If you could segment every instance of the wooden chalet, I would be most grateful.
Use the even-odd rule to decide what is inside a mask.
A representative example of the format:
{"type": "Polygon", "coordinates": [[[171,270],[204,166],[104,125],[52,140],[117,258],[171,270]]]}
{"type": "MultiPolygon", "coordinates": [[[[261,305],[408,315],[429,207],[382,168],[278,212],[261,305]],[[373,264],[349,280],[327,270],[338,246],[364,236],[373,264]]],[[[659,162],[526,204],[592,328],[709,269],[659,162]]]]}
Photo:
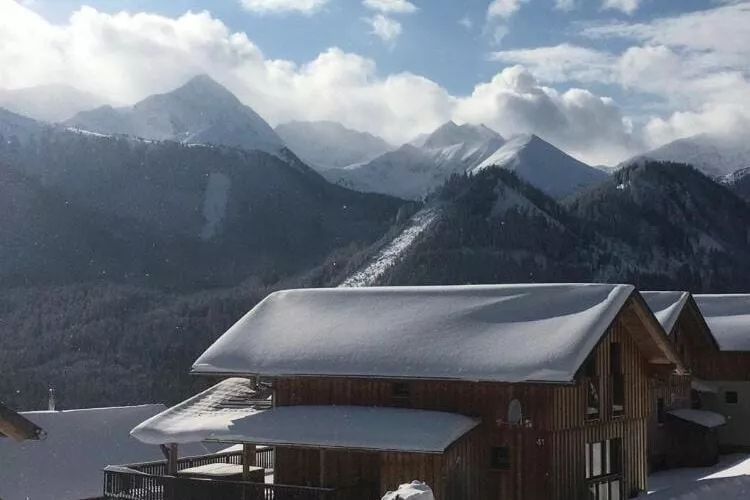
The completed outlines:
{"type": "MultiPolygon", "coordinates": [[[[648,380],[656,373],[667,375],[682,367],[657,319],[631,285],[520,285],[292,290],[272,293],[215,342],[194,364],[193,373],[235,377],[219,384],[238,386],[261,377],[272,382],[274,406],[265,410],[239,404],[234,390],[210,390],[138,426],[131,434],[138,439],[176,451],[178,443],[196,441],[243,444],[244,456],[239,479],[213,481],[215,488],[234,488],[238,499],[249,490],[265,492],[267,498],[320,498],[373,499],[402,483],[417,479],[429,483],[439,500],[628,498],[647,488],[647,428],[653,411],[648,380]],[[273,486],[249,479],[258,446],[274,446],[273,486]]],[[[162,492],[194,479],[180,476],[176,464],[170,474],[176,481],[160,483],[162,492]]],[[[129,484],[136,476],[110,477],[112,483],[129,484]]]]}
{"type": "Polygon", "coordinates": [[[727,417],[727,424],[718,429],[719,447],[725,452],[750,449],[750,428],[747,424],[750,419],[750,294],[728,294],[724,295],[695,295],[695,300],[716,341],[718,350],[701,351],[697,364],[701,372],[701,376],[710,392],[702,392],[700,400],[702,407],[713,410],[727,417]]]}
{"type": "Polygon", "coordinates": [[[709,374],[705,366],[706,356],[714,356],[720,350],[696,303],[690,293],[677,291],[642,291],[642,295],[667,334],[670,342],[682,361],[686,371],[682,373],[656,374],[651,378],[650,385],[652,411],[648,431],[648,449],[649,469],[653,471],[667,468],[709,466],[719,461],[718,439],[718,427],[726,422],[720,414],[702,408],[700,393],[711,392],[713,388],[704,380],[709,374]]]}

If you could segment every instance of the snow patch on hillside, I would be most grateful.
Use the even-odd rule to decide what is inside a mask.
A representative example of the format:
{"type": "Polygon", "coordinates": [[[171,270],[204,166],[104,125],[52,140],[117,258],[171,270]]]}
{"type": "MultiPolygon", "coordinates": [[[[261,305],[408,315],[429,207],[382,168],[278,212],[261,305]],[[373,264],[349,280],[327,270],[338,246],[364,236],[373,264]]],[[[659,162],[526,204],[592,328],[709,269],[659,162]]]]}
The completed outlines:
{"type": "Polygon", "coordinates": [[[207,240],[211,239],[215,236],[220,225],[225,216],[231,182],[228,176],[222,173],[216,172],[211,172],[208,177],[204,199],[203,212],[205,223],[200,235],[202,239],[207,240]]]}
{"type": "Polygon", "coordinates": [[[423,232],[438,220],[439,210],[433,207],[424,209],[412,216],[407,227],[393,240],[380,251],[373,261],[339,285],[339,287],[358,287],[369,286],[375,283],[378,278],[382,276],[413,243],[423,232]]]}

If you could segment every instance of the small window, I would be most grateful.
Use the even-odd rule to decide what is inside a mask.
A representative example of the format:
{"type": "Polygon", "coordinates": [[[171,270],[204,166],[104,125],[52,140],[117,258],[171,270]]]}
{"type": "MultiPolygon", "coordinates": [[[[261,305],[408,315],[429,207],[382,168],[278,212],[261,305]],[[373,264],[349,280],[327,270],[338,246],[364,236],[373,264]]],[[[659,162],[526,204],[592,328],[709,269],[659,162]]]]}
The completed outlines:
{"type": "Polygon", "coordinates": [[[510,448],[506,446],[502,447],[493,447],[491,450],[491,461],[490,465],[491,469],[496,470],[509,470],[511,467],[511,463],[510,448]]]}
{"type": "Polygon", "coordinates": [[[738,395],[737,391],[726,391],[725,394],[725,402],[728,404],[737,404],[738,402],[738,395]]]}
{"type": "Polygon", "coordinates": [[[404,382],[395,382],[392,387],[392,396],[395,398],[410,398],[410,387],[408,383],[404,382]]]}
{"type": "Polygon", "coordinates": [[[665,405],[664,398],[661,397],[657,399],[657,421],[660,425],[661,424],[665,423],[665,405]]]}

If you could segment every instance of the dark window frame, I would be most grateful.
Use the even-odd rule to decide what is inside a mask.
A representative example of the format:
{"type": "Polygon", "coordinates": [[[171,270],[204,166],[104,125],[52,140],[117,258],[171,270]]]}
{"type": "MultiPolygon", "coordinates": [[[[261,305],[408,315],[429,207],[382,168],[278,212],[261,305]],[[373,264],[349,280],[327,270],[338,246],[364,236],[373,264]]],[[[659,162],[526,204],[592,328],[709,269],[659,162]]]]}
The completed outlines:
{"type": "Polygon", "coordinates": [[[656,406],[657,424],[664,424],[666,420],[666,410],[665,399],[662,397],[658,397],[656,406]]]}
{"type": "Polygon", "coordinates": [[[584,366],[584,372],[587,395],[584,416],[585,420],[591,422],[600,420],[601,416],[601,385],[595,352],[587,360],[584,366]]]}
{"type": "Polygon", "coordinates": [[[393,398],[400,399],[409,399],[411,396],[411,387],[409,383],[401,381],[402,382],[393,382],[391,389],[391,394],[393,398]]]}
{"type": "Polygon", "coordinates": [[[724,399],[726,404],[738,404],[739,402],[739,396],[738,391],[725,391],[724,395],[724,399]]]}
{"type": "Polygon", "coordinates": [[[610,344],[610,361],[611,397],[612,401],[611,410],[613,417],[620,417],[625,415],[625,383],[622,365],[622,351],[620,343],[614,342],[610,344]]]}
{"type": "Polygon", "coordinates": [[[493,446],[490,450],[490,470],[501,471],[512,470],[512,459],[510,446],[505,446],[493,446]]]}

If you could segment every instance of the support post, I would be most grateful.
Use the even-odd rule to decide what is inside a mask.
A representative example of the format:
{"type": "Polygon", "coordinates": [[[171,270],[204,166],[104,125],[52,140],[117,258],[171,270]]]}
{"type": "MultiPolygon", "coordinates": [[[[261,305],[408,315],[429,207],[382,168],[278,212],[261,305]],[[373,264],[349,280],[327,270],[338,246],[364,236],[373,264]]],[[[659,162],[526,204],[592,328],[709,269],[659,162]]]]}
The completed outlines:
{"type": "Polygon", "coordinates": [[[172,476],[176,476],[178,471],[178,445],[174,443],[170,443],[167,447],[168,452],[167,463],[167,474],[172,476]]]}
{"type": "Polygon", "coordinates": [[[321,449],[319,453],[321,454],[319,459],[320,463],[320,468],[319,487],[326,487],[327,477],[326,450],[321,449]]]}
{"type": "Polygon", "coordinates": [[[256,465],[256,445],[252,444],[245,443],[243,446],[243,456],[242,460],[243,466],[243,480],[248,481],[250,473],[248,468],[256,465]]]}

